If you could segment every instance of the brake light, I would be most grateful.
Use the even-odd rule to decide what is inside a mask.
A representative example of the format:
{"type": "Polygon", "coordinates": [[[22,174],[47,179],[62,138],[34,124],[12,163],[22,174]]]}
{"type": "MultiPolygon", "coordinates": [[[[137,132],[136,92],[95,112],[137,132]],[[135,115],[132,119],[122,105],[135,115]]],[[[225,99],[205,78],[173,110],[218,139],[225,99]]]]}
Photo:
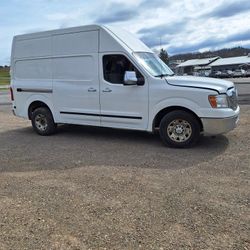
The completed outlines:
{"type": "Polygon", "coordinates": [[[10,89],[11,101],[14,101],[13,89],[10,87],[10,89]]]}

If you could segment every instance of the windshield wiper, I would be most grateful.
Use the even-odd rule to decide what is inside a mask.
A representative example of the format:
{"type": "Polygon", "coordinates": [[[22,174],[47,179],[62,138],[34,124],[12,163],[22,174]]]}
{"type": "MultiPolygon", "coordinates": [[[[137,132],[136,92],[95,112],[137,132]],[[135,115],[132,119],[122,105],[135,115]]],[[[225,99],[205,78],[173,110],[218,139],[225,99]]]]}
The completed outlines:
{"type": "Polygon", "coordinates": [[[165,76],[173,76],[175,74],[162,74],[154,76],[157,77],[161,77],[161,78],[165,76]]]}

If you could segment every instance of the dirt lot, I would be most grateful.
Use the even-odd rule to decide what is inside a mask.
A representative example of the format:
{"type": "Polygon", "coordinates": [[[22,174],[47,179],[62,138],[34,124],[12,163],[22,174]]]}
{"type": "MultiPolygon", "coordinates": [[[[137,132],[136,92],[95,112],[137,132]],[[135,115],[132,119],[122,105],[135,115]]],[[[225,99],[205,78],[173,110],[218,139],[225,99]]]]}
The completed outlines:
{"type": "Polygon", "coordinates": [[[242,115],[239,127],[225,136],[214,138],[202,138],[196,148],[181,150],[164,148],[157,136],[144,133],[106,129],[71,126],[60,127],[58,134],[52,137],[40,137],[33,133],[29,123],[10,114],[9,106],[1,105],[0,113],[0,249],[238,249],[250,249],[249,169],[250,165],[250,106],[242,106],[242,115]]]}

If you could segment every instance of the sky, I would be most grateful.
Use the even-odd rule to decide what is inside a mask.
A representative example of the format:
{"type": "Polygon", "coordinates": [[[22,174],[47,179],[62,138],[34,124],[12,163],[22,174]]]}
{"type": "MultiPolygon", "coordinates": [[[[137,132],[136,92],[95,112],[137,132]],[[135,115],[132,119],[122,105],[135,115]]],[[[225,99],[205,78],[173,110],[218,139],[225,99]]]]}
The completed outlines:
{"type": "Polygon", "coordinates": [[[156,52],[161,47],[167,50],[170,55],[189,52],[212,50],[223,48],[229,48],[237,46],[241,46],[250,48],[250,0],[157,0],[64,0],[0,0],[0,65],[9,64],[10,60],[11,47],[12,39],[14,35],[61,28],[93,24],[99,24],[119,26],[133,33],[156,52]]]}

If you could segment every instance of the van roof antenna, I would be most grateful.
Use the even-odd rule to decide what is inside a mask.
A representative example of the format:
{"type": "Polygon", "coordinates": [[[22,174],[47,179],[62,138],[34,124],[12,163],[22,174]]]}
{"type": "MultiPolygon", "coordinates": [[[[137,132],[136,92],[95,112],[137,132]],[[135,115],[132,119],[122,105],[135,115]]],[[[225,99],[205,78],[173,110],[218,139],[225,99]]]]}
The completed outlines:
{"type": "MultiPolygon", "coordinates": [[[[162,38],[160,35],[160,52],[161,54],[162,46],[162,38]]],[[[163,76],[163,67],[161,63],[161,79],[163,76]]],[[[162,60],[161,57],[160,59],[162,60]]]]}

